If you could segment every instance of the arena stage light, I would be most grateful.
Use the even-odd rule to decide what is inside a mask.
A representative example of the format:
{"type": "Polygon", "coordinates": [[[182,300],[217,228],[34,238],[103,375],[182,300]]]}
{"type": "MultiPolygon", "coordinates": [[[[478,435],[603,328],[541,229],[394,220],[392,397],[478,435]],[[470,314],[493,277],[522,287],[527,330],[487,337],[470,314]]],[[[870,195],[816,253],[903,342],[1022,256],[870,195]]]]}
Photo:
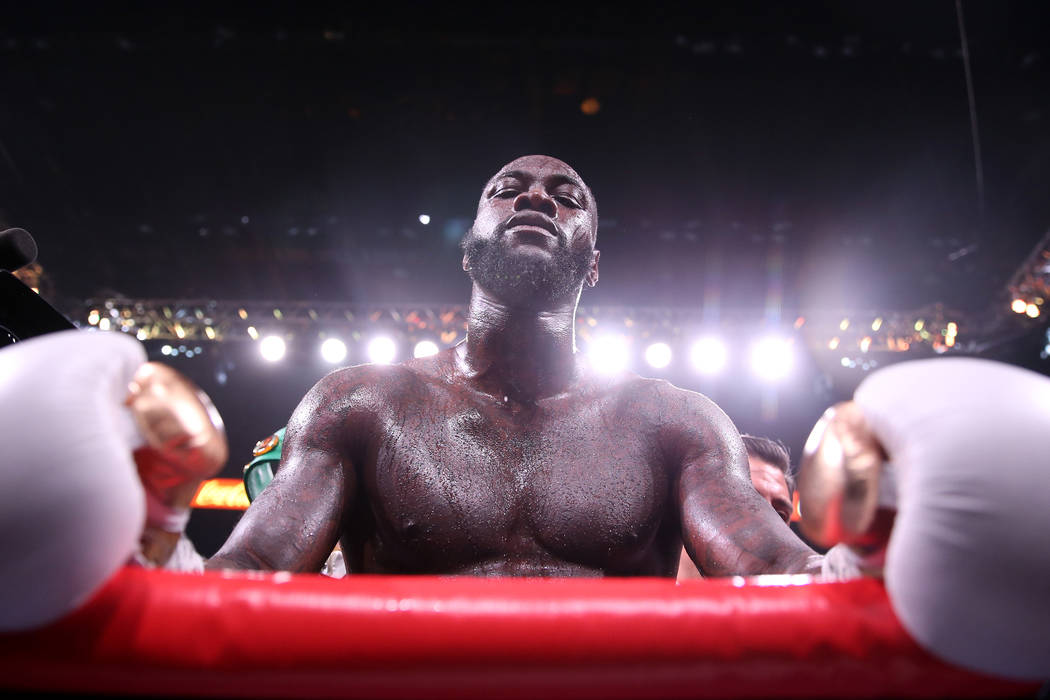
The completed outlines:
{"type": "Polygon", "coordinates": [[[661,369],[665,368],[670,364],[672,357],[672,351],[669,345],[663,342],[656,342],[649,345],[645,351],[645,359],[650,366],[657,369],[661,369]]]}
{"type": "Polygon", "coordinates": [[[599,372],[609,374],[624,370],[627,366],[629,361],[629,348],[627,339],[621,335],[608,335],[595,338],[588,346],[587,355],[593,367],[599,372]]]}
{"type": "Polygon", "coordinates": [[[377,364],[388,364],[392,363],[396,355],[396,345],[392,339],[386,336],[377,336],[368,343],[367,350],[367,355],[370,362],[377,364]]]}
{"type": "Polygon", "coordinates": [[[421,340],[414,346],[413,355],[415,358],[419,358],[431,356],[437,354],[439,351],[437,344],[430,340],[421,340]]]}
{"type": "Polygon", "coordinates": [[[790,372],[793,365],[793,353],[791,340],[777,336],[768,336],[759,340],[752,346],[751,355],[752,369],[759,377],[768,381],[775,381],[785,378],[790,372]]]}
{"type": "Polygon", "coordinates": [[[726,365],[728,354],[726,346],[721,340],[713,336],[708,336],[699,339],[693,343],[690,349],[690,359],[693,366],[700,374],[711,375],[719,373],[726,365]]]}
{"type": "Polygon", "coordinates": [[[260,353],[264,359],[270,362],[276,362],[281,360],[284,356],[286,352],[286,345],[284,340],[280,336],[274,335],[270,335],[262,338],[259,344],[259,349],[260,353]]]}
{"type": "Polygon", "coordinates": [[[341,362],[347,357],[347,349],[345,344],[342,340],[333,337],[323,341],[320,347],[320,354],[325,361],[331,364],[336,364],[341,362]]]}

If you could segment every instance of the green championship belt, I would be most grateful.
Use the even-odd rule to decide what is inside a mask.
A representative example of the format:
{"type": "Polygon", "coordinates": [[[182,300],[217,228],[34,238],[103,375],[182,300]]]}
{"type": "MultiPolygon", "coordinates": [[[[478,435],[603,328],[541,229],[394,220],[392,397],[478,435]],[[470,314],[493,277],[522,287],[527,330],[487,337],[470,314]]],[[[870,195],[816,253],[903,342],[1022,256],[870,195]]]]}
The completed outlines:
{"type": "Polygon", "coordinates": [[[253,460],[245,466],[243,479],[248,500],[253,502],[272,480],[277,466],[281,458],[284,438],[286,428],[282,427],[273,434],[257,443],[253,449],[253,460]]]}

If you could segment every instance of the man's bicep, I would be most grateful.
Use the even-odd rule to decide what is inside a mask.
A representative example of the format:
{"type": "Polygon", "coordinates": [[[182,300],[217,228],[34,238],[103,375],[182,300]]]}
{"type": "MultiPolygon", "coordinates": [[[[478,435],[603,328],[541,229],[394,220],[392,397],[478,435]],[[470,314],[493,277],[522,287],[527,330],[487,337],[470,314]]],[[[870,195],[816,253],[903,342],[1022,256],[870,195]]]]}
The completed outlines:
{"type": "Polygon", "coordinates": [[[782,569],[777,563],[784,553],[785,535],[795,537],[749,483],[741,484],[733,475],[697,461],[684,466],[678,485],[682,517],[683,539],[686,547],[701,573],[707,576],[743,575],[778,572],[782,569]]]}
{"type": "Polygon", "coordinates": [[[712,403],[704,399],[686,425],[681,426],[680,470],[677,485],[684,545],[700,571],[707,576],[746,575],[800,571],[806,567],[807,556],[814,554],[783,522],[753,487],[747,463],[747,454],[737,430],[728,417],[712,403]]]}
{"type": "Polygon", "coordinates": [[[307,394],[291,418],[286,432],[281,463],[273,480],[254,501],[222,548],[208,563],[208,568],[242,568],[297,571],[317,571],[337,541],[348,504],[353,502],[355,480],[347,449],[344,403],[326,378],[307,394]]]}

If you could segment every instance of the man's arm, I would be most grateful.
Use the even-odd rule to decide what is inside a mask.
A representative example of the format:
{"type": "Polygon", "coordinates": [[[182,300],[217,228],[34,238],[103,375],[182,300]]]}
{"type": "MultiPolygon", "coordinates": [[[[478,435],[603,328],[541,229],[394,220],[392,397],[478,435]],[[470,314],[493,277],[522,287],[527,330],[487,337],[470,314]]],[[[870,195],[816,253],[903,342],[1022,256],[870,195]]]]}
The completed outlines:
{"type": "Polygon", "coordinates": [[[666,442],[674,452],[673,458],[680,467],[676,496],[680,511],[683,541],[686,549],[704,576],[751,575],[777,573],[820,573],[821,557],[801,541],[758,494],[751,483],[746,451],[737,430],[729,418],[710,400],[697,393],[681,391],[673,403],[680,407],[665,430],[666,442]]]}
{"type": "Polygon", "coordinates": [[[251,569],[318,572],[341,535],[341,526],[354,499],[356,486],[355,466],[351,459],[358,452],[354,443],[366,439],[368,411],[361,409],[368,391],[371,367],[354,367],[335,372],[320,380],[302,400],[290,419],[285,437],[281,466],[273,480],[248,509],[218,553],[205,564],[207,569],[251,569]]]}

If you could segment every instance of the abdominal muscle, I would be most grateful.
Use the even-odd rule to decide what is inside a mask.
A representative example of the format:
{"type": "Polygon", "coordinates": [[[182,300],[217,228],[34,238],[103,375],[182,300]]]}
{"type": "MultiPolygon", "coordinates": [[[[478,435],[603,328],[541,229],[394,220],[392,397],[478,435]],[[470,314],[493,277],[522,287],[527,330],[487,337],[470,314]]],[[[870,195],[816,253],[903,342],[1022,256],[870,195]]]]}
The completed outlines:
{"type": "Polygon", "coordinates": [[[606,575],[603,570],[569,562],[553,560],[548,561],[495,559],[474,562],[457,570],[450,571],[446,575],[457,575],[487,577],[537,577],[550,578],[569,577],[573,578],[586,577],[602,577],[606,575]]]}

